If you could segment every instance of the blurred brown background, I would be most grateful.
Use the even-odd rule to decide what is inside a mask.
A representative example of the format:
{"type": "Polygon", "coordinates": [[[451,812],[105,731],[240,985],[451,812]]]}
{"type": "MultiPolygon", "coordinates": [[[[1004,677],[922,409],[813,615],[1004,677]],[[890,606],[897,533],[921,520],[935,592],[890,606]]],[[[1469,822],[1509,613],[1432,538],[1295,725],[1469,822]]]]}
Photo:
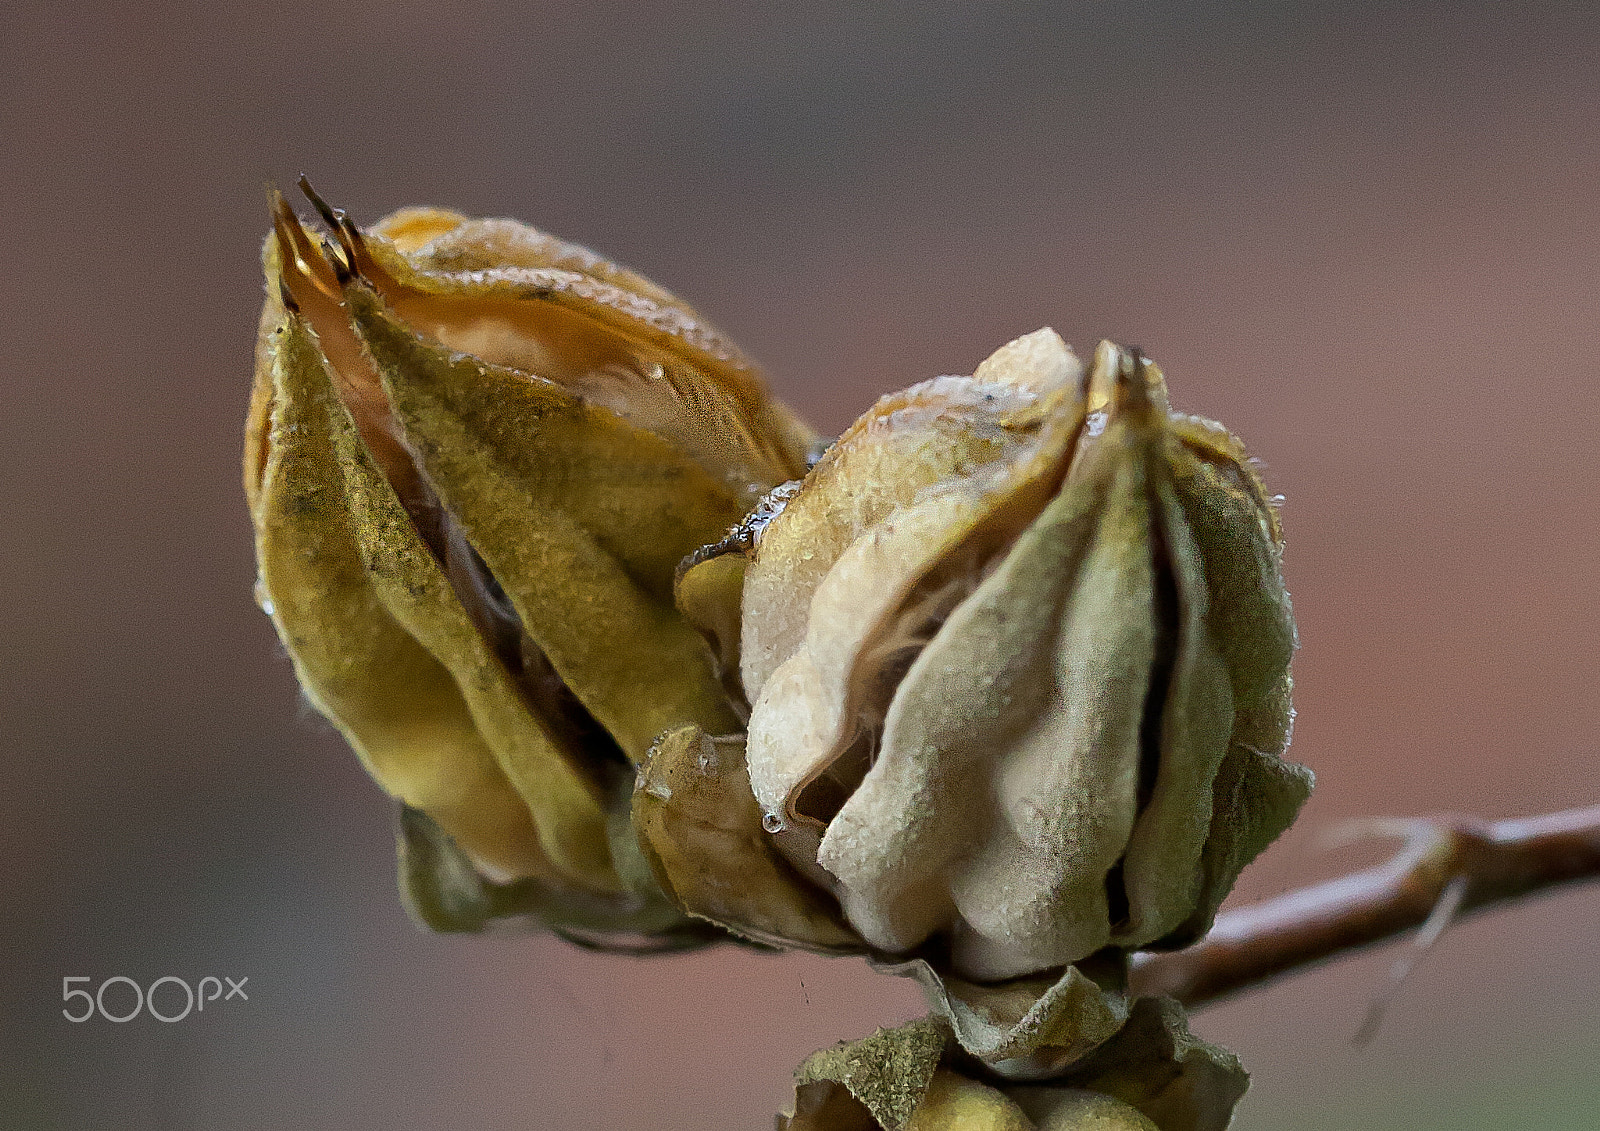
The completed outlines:
{"type": "MultiPolygon", "coordinates": [[[[298,701],[288,662],[250,597],[254,566],[236,466],[257,306],[263,182],[307,174],[363,222],[410,202],[520,217],[593,246],[687,296],[769,366],[783,395],[834,431],[886,390],[974,364],[1012,336],[1049,323],[1084,350],[1103,334],[1142,345],[1166,367],[1177,404],[1225,420],[1249,442],[1287,502],[1288,575],[1302,626],[1295,752],[1321,779],[1301,826],[1247,875],[1238,898],[1259,897],[1373,857],[1320,851],[1316,838],[1350,816],[1453,810],[1519,815],[1600,800],[1595,590],[1600,262],[1600,18],[1591,4],[828,3],[787,11],[741,4],[200,4],[7,5],[0,17],[0,156],[5,192],[0,408],[4,781],[0,1103],[8,1127],[90,1129],[764,1128],[787,1096],[789,1070],[812,1049],[921,1012],[914,991],[851,962],[717,952],[650,962],[583,954],[543,937],[431,938],[411,927],[395,898],[388,809],[334,734],[298,701]],[[250,995],[173,1024],[63,1021],[61,978],[247,976],[250,995]]],[[[1204,1012],[1199,1030],[1235,1049],[1256,1075],[1239,1129],[1600,1127],[1600,885],[1479,919],[1447,934],[1402,991],[1377,1041],[1358,1051],[1349,1040],[1394,951],[1349,960],[1204,1012]]]]}

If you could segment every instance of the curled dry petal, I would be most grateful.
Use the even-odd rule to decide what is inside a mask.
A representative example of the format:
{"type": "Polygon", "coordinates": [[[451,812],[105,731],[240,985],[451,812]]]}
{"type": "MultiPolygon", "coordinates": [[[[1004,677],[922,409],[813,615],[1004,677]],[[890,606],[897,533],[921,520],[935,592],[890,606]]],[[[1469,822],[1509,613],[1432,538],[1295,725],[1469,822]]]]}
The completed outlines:
{"type": "Polygon", "coordinates": [[[943,975],[924,959],[879,967],[887,972],[911,977],[921,985],[935,1015],[945,1021],[961,1048],[999,1076],[1016,1080],[1043,1079],[1060,1075],[1119,1031],[1127,1021],[1131,1004],[1124,993],[1125,972],[1120,961],[1099,959],[1072,965],[1056,973],[986,984],[943,975]]]}
{"type": "Polygon", "coordinates": [[[842,920],[836,904],[827,893],[800,880],[763,830],[761,813],[752,796],[745,767],[743,735],[712,737],[693,725],[663,734],[639,777],[633,801],[633,821],[639,841],[663,891],[692,913],[753,941],[832,953],[860,952],[862,943],[842,920]]]}
{"type": "MultiPolygon", "coordinates": [[[[686,306],[649,282],[582,249],[511,221],[473,220],[441,210],[406,209],[364,232],[316,200],[337,242],[319,241],[278,196],[264,259],[268,282],[246,445],[245,485],[256,530],[261,602],[272,616],[308,697],[346,736],[381,785],[443,832],[490,884],[536,883],[544,898],[612,901],[579,921],[626,922],[629,909],[662,904],[625,821],[633,770],[661,731],[692,722],[722,734],[740,723],[702,641],[672,604],[673,571],[684,554],[721,534],[773,486],[802,472],[812,435],[766,392],[755,369],[686,306]]],[[[443,859],[419,843],[413,860],[443,859]]]]}
{"type": "Polygon", "coordinates": [[[873,948],[893,955],[942,938],[956,974],[978,980],[1009,979],[1074,963],[1101,949],[1182,945],[1204,931],[1239,870],[1288,825],[1310,788],[1310,772],[1284,762],[1294,630],[1280,575],[1278,521],[1238,442],[1219,426],[1170,412],[1160,371],[1139,356],[1102,343],[1089,379],[1060,339],[1047,329],[1010,343],[967,378],[940,378],[884,399],[845,434],[762,532],[744,581],[741,671],[752,705],[747,759],[751,784],[780,848],[805,875],[837,896],[850,923],[873,948]]]}

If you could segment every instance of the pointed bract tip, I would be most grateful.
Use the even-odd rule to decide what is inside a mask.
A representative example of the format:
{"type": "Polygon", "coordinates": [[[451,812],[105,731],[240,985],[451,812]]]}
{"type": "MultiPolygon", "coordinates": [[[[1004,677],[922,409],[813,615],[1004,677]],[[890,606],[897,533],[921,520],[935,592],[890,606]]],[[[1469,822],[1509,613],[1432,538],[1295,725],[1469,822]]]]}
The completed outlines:
{"type": "Polygon", "coordinates": [[[297,181],[297,186],[331,230],[337,233],[345,221],[345,214],[342,210],[333,208],[312,187],[306,175],[302,174],[297,181]]]}
{"type": "Polygon", "coordinates": [[[335,237],[343,251],[342,259],[328,248],[328,257],[333,264],[341,285],[356,277],[362,277],[363,248],[361,233],[350,220],[344,210],[332,207],[314,189],[306,176],[302,175],[296,184],[312,205],[335,237]]]}
{"type": "Polygon", "coordinates": [[[1155,398],[1152,394],[1151,381],[1152,364],[1139,346],[1117,348],[1115,378],[1115,406],[1119,412],[1148,410],[1155,405],[1155,398]]]}
{"type": "Polygon", "coordinates": [[[270,215],[274,229],[280,241],[280,245],[286,249],[293,249],[295,242],[292,234],[301,231],[300,221],[284,196],[275,186],[269,186],[267,196],[270,215]]]}

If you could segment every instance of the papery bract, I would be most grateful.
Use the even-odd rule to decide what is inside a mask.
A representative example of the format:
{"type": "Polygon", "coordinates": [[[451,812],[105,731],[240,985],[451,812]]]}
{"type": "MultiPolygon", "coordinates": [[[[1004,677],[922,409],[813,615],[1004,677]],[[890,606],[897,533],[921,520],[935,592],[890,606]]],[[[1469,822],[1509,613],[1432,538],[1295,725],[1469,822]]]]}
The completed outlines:
{"type": "Polygon", "coordinates": [[[474,220],[439,210],[406,209],[363,232],[317,201],[338,243],[320,242],[276,197],[244,474],[260,560],[259,595],[280,633],[307,696],[340,729],[382,785],[420,816],[402,825],[414,842],[406,870],[417,900],[448,852],[459,851],[487,885],[523,885],[509,904],[582,926],[653,931],[681,919],[651,882],[625,817],[633,770],[660,731],[691,723],[722,734],[740,723],[703,642],[672,604],[673,571],[684,554],[717,537],[773,485],[803,473],[811,433],[767,394],[756,370],[689,308],[653,284],[582,249],[508,220],[474,220]]]}

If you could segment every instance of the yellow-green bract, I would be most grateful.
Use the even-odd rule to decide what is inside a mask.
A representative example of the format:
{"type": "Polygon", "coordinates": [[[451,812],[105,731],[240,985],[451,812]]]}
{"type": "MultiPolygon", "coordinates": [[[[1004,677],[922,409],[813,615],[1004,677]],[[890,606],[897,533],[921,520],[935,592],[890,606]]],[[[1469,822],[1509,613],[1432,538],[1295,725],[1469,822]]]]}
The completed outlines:
{"type": "Polygon", "coordinates": [[[569,926],[654,932],[683,921],[653,884],[626,819],[634,769],[660,731],[689,722],[722,733],[740,724],[702,639],[673,606],[673,574],[681,558],[737,521],[769,487],[803,473],[811,433],[767,394],[754,368],[683,303],[637,275],[519,223],[408,209],[363,232],[324,208],[336,244],[318,241],[277,196],[244,469],[260,568],[259,590],[310,701],[340,729],[376,779],[406,806],[402,867],[414,906],[431,925],[471,927],[508,910],[532,911],[569,926]]]}

